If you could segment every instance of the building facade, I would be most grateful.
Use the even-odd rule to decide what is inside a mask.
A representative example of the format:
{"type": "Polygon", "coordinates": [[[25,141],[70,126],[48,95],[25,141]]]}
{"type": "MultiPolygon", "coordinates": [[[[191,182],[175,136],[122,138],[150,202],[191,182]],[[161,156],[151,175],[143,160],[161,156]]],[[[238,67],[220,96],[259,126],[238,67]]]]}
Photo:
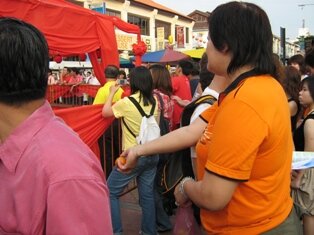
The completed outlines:
{"type": "MultiPolygon", "coordinates": [[[[195,48],[206,48],[207,43],[208,29],[207,19],[211,12],[206,12],[195,10],[186,16],[151,0],[88,0],[66,0],[78,5],[83,6],[107,15],[115,16],[129,23],[135,24],[140,27],[142,40],[147,44],[147,51],[153,51],[165,49],[170,46],[176,50],[189,50],[195,48]]],[[[117,29],[116,35],[118,46],[121,56],[127,58],[132,50],[132,44],[137,43],[136,35],[128,34],[117,29]]],[[[295,54],[300,53],[300,46],[296,43],[286,41],[286,59],[295,54]]],[[[273,35],[273,52],[281,56],[282,53],[280,43],[280,37],[273,35]]]]}
{"type": "Polygon", "coordinates": [[[195,23],[193,27],[192,38],[192,47],[195,48],[199,48],[203,47],[205,48],[207,44],[208,30],[208,16],[211,14],[208,12],[204,12],[197,10],[194,11],[187,16],[191,17],[195,22],[195,23]]]}
{"type": "MultiPolygon", "coordinates": [[[[164,49],[170,46],[177,50],[186,50],[192,48],[192,31],[194,23],[193,19],[185,15],[168,8],[151,0],[108,0],[104,1],[100,0],[69,0],[72,2],[77,2],[78,5],[81,4],[85,7],[111,16],[115,16],[129,23],[135,24],[140,27],[142,40],[147,44],[147,51],[154,51],[164,49]]],[[[116,35],[119,51],[122,53],[121,57],[126,57],[132,50],[132,44],[137,42],[136,35],[128,34],[117,29],[116,31],[116,35]]]]}

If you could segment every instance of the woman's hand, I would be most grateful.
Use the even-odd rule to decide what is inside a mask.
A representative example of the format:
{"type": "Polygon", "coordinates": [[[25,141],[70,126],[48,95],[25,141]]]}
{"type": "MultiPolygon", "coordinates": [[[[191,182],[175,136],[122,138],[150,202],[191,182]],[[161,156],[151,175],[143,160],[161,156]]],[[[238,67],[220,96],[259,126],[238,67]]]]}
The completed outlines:
{"type": "Polygon", "coordinates": [[[175,204],[178,206],[183,205],[189,201],[189,198],[185,195],[181,193],[179,189],[180,185],[180,182],[175,188],[174,194],[175,198],[175,204]]]}
{"type": "Polygon", "coordinates": [[[125,157],[126,161],[125,162],[117,161],[117,165],[120,172],[127,173],[131,171],[136,166],[138,158],[140,157],[138,153],[138,149],[140,146],[141,145],[137,145],[124,151],[120,156],[121,156],[125,157]]]}
{"type": "Polygon", "coordinates": [[[298,171],[294,170],[292,170],[291,173],[291,181],[293,181],[297,178],[298,174],[298,171]]]}
{"type": "Polygon", "coordinates": [[[112,85],[110,88],[110,93],[115,94],[117,91],[121,86],[118,84],[114,84],[116,85],[112,85]]]}

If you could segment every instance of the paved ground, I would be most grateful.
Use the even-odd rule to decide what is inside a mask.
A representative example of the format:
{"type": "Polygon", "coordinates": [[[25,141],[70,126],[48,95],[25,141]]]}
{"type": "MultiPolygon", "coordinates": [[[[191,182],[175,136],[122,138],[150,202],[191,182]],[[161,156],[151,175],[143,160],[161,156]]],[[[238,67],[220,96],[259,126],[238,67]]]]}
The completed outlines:
{"type": "MultiPolygon", "coordinates": [[[[136,189],[124,195],[120,198],[121,204],[122,224],[123,222],[124,235],[139,235],[141,216],[141,209],[138,204],[138,196],[137,189],[136,189]]],[[[160,235],[171,235],[174,233],[170,232],[163,232],[165,233],[160,233],[160,235]]],[[[174,221],[174,217],[172,216],[171,220],[174,221]]]]}

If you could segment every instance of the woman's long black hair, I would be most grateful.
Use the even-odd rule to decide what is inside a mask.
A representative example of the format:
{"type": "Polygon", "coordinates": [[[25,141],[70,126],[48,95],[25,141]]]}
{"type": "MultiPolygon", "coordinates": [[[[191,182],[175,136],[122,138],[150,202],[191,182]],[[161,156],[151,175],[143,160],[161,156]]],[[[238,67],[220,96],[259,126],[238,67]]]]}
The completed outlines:
{"type": "Polygon", "coordinates": [[[131,93],[133,94],[139,91],[140,95],[139,102],[143,99],[144,106],[148,106],[150,104],[154,104],[155,100],[153,96],[153,81],[152,76],[148,68],[147,68],[143,66],[140,66],[133,69],[130,74],[130,81],[131,93]]]}

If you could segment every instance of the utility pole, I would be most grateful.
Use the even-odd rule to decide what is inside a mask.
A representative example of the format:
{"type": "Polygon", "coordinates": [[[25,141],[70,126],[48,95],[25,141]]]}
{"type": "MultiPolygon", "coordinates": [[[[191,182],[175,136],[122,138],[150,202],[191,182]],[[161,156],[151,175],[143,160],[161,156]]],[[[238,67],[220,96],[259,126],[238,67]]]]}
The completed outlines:
{"type": "Polygon", "coordinates": [[[314,5],[314,3],[312,4],[300,4],[297,6],[302,8],[301,9],[302,11],[305,6],[314,5]]]}
{"type": "MultiPolygon", "coordinates": [[[[301,8],[302,11],[304,7],[309,6],[314,6],[314,2],[313,4],[311,3],[309,4],[300,4],[297,6],[301,8]]],[[[302,22],[302,28],[305,28],[305,19],[303,19],[302,22]]]]}
{"type": "Polygon", "coordinates": [[[281,49],[280,51],[282,63],[285,65],[286,63],[285,64],[286,58],[286,36],[285,38],[286,33],[286,29],[281,27],[280,28],[280,35],[281,49]]]}

